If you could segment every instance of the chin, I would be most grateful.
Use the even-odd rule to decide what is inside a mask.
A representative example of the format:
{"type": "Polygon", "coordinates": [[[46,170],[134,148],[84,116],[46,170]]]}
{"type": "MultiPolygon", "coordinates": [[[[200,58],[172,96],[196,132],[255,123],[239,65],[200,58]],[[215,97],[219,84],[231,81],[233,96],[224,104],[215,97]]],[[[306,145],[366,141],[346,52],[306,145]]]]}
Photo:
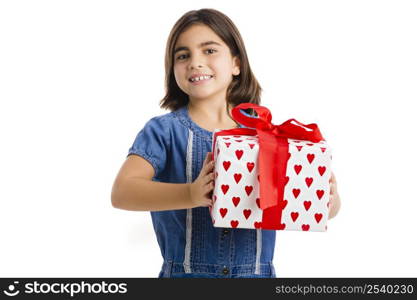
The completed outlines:
{"type": "Polygon", "coordinates": [[[207,93],[209,92],[203,93],[204,92],[200,93],[187,93],[189,96],[190,97],[194,99],[206,99],[211,97],[215,95],[215,93],[207,93]]]}
{"type": "Polygon", "coordinates": [[[217,90],[211,89],[206,89],[208,90],[192,91],[188,90],[187,94],[191,97],[195,99],[205,99],[214,97],[223,93],[221,89],[220,90],[216,89],[217,90]]]}

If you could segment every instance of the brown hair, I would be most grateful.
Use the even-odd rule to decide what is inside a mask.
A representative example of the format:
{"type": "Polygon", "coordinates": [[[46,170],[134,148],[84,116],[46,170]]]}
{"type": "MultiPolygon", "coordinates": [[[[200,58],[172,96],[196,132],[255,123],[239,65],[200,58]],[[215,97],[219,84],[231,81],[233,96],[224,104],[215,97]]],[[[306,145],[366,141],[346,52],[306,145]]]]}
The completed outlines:
{"type": "Polygon", "coordinates": [[[231,20],[224,14],[214,9],[201,9],[199,10],[193,10],[186,13],[176,22],[168,37],[165,55],[165,87],[166,93],[164,97],[160,102],[160,107],[174,111],[188,104],[189,100],[188,95],[181,90],[177,84],[174,75],[173,67],[174,61],[174,48],[180,34],[194,24],[202,24],[211,28],[226,44],[229,48],[233,57],[237,56],[240,61],[240,74],[234,77],[227,90],[226,99],[228,105],[233,107],[241,103],[247,102],[260,104],[260,97],[262,89],[251,70],[243,40],[238,30],[231,20]]]}

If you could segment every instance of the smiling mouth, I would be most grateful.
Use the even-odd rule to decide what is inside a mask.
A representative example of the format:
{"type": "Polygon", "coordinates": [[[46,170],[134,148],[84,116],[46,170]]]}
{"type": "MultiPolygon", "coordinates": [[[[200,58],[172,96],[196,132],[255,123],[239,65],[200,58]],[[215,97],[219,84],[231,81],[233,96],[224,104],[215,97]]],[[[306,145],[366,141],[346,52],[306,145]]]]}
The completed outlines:
{"type": "Polygon", "coordinates": [[[189,82],[196,83],[196,82],[205,81],[210,79],[214,77],[213,75],[203,75],[205,76],[194,77],[189,79],[189,82]]]}

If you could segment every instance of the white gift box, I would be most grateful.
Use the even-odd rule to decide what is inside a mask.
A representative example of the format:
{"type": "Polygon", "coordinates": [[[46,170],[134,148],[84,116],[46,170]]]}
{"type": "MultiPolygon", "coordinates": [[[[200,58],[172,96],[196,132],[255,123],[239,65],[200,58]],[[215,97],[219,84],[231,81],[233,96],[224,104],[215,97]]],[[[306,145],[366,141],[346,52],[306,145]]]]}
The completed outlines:
{"type": "Polygon", "coordinates": [[[213,152],[215,163],[215,184],[213,192],[213,205],[210,210],[214,227],[244,228],[255,229],[259,228],[266,229],[304,231],[326,231],[329,207],[331,167],[331,150],[325,140],[315,143],[302,140],[288,139],[288,150],[290,154],[286,166],[286,182],[282,201],[278,207],[283,212],[279,221],[279,214],[268,212],[269,208],[262,210],[260,204],[259,166],[258,162],[259,148],[258,137],[249,135],[219,135],[215,136],[220,130],[216,130],[213,134],[213,152]],[[279,226],[275,228],[264,227],[265,219],[269,220],[273,219],[279,226]]]}

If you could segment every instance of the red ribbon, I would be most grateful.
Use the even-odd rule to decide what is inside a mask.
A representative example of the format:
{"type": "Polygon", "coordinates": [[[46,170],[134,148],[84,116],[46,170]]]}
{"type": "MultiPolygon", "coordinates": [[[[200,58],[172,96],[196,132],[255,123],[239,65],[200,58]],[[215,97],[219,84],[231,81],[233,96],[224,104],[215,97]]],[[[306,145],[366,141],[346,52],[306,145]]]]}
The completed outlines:
{"type": "Polygon", "coordinates": [[[243,125],[254,129],[243,128],[224,130],[215,133],[215,137],[221,135],[257,135],[259,142],[259,153],[258,157],[259,169],[260,195],[260,206],[264,211],[262,225],[262,229],[280,229],[281,221],[283,197],[285,185],[286,167],[289,156],[288,147],[288,138],[300,140],[307,140],[316,143],[324,140],[317,125],[314,123],[305,125],[294,119],[290,119],[279,125],[275,125],[271,122],[272,116],[269,110],[265,107],[250,103],[243,103],[233,108],[232,113],[234,120],[243,125]],[[240,110],[250,108],[254,109],[258,113],[258,118],[250,117],[243,115],[240,110]],[[278,226],[276,220],[280,220],[278,226]]]}

